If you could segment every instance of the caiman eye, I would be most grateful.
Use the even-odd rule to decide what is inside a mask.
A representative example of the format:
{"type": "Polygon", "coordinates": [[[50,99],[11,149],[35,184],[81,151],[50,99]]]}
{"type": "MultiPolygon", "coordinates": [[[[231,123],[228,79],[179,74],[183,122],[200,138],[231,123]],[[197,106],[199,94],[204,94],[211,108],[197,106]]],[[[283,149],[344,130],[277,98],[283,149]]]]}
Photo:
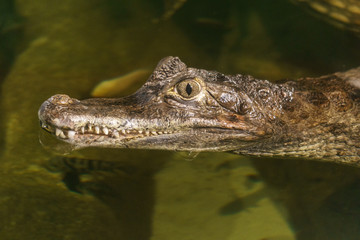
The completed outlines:
{"type": "Polygon", "coordinates": [[[187,79],[178,83],[175,88],[176,88],[177,93],[182,97],[186,99],[190,99],[194,97],[200,93],[201,89],[199,82],[194,79],[187,79]]]}

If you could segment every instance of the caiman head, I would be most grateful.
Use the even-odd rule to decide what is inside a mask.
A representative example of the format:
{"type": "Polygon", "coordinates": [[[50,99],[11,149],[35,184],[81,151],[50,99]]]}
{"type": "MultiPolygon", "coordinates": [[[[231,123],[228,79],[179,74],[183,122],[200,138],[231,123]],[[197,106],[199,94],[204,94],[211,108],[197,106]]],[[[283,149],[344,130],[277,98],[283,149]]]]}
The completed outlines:
{"type": "Polygon", "coordinates": [[[38,113],[42,128],[55,135],[60,139],[80,148],[94,146],[128,148],[159,149],[194,151],[227,151],[239,149],[263,140],[270,139],[274,130],[269,123],[276,120],[276,113],[281,109],[279,101],[269,101],[269,99],[276,99],[289,100],[291,96],[290,92],[278,85],[274,85],[266,81],[256,80],[249,76],[238,75],[229,77],[218,72],[189,68],[177,57],[168,57],[161,60],[147,82],[134,94],[123,98],[111,99],[98,98],[83,100],[78,100],[62,94],[52,96],[41,105],[38,113]]]}

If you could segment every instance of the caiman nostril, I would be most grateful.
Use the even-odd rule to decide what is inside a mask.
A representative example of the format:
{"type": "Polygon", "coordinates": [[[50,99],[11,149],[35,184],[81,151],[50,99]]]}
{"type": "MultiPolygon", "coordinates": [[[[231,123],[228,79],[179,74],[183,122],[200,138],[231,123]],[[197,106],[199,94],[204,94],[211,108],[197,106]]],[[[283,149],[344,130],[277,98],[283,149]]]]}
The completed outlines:
{"type": "Polygon", "coordinates": [[[52,96],[48,101],[54,104],[62,105],[66,105],[71,104],[73,103],[73,99],[68,96],[69,95],[62,94],[59,94],[52,96]]]}

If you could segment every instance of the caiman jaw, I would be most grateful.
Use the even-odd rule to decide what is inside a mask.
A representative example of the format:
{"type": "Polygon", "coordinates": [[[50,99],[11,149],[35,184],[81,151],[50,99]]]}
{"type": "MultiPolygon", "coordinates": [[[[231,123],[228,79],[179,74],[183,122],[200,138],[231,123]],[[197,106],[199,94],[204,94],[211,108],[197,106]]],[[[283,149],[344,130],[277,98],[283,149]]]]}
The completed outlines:
{"type": "MultiPolygon", "coordinates": [[[[78,145],[86,145],[91,144],[98,145],[95,143],[99,141],[99,145],[107,141],[111,147],[112,144],[119,144],[119,140],[125,143],[128,140],[133,140],[139,138],[152,137],[171,134],[175,134],[177,132],[169,129],[163,130],[152,128],[141,128],[141,126],[134,126],[134,123],[126,119],[116,118],[103,116],[95,118],[95,114],[90,113],[82,115],[71,115],[70,109],[77,105],[79,111],[88,109],[94,106],[83,106],[78,100],[73,99],[66,95],[59,94],[53,96],[43,103],[40,108],[38,114],[40,120],[40,124],[43,129],[55,135],[62,140],[78,145]],[[60,113],[64,111],[64,115],[60,113]]],[[[98,107],[106,109],[106,105],[98,107]]],[[[108,102],[113,99],[107,99],[108,102]]],[[[142,122],[140,119],[136,122],[142,122]]]]}
{"type": "Polygon", "coordinates": [[[47,131],[65,140],[67,139],[71,140],[75,140],[82,137],[78,135],[88,136],[87,137],[91,136],[95,137],[95,136],[112,138],[117,139],[132,139],[145,137],[162,135],[167,134],[172,134],[176,132],[170,131],[162,131],[133,129],[121,129],[111,128],[104,126],[94,125],[90,123],[86,124],[80,128],[72,129],[65,129],[50,125],[45,123],[41,121],[41,127],[47,131]]]}

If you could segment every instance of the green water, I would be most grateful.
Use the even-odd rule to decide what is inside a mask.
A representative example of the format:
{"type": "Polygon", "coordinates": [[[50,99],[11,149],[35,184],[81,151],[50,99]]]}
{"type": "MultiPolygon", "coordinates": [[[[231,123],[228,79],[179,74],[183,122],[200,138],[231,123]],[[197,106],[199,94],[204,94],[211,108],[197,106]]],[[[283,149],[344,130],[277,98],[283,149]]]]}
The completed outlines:
{"type": "Polygon", "coordinates": [[[162,57],[170,55],[178,56],[190,66],[216,70],[226,73],[245,73],[272,80],[324,74],[348,69],[359,65],[360,53],[360,40],[352,34],[338,29],[311,15],[286,0],[222,1],[189,0],[168,21],[156,21],[166,10],[162,1],[66,0],[53,3],[44,0],[28,1],[4,1],[0,6],[1,19],[0,36],[0,81],[1,85],[0,146],[0,239],[67,239],[184,240],[232,240],[239,239],[252,240],[269,239],[273,240],[306,239],[357,239],[360,234],[359,181],[360,169],[328,163],[301,160],[251,159],[225,153],[203,153],[189,162],[183,154],[171,152],[127,150],[87,149],[72,154],[93,159],[123,162],[137,169],[135,174],[116,174],[96,173],[82,177],[84,193],[80,194],[68,190],[63,183],[61,174],[48,172],[43,166],[53,154],[40,145],[37,111],[41,103],[53,94],[64,93],[76,98],[87,98],[92,89],[102,80],[112,78],[142,68],[153,68],[162,57]]]}

